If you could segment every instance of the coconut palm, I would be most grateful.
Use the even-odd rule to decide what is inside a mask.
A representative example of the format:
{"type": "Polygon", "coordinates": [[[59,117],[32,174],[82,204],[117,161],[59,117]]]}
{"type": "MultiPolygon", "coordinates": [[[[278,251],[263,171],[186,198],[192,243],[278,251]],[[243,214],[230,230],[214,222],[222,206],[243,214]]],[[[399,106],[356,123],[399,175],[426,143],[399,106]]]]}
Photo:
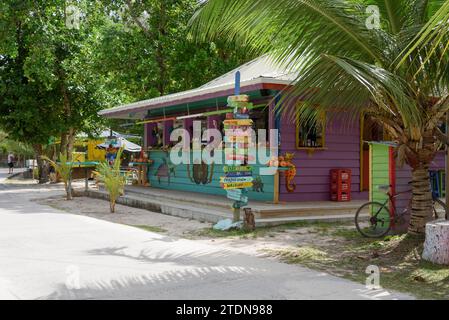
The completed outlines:
{"type": "Polygon", "coordinates": [[[60,152],[59,158],[59,162],[56,162],[45,156],[42,156],[42,159],[48,161],[55,170],[63,182],[65,187],[66,193],[66,199],[71,201],[73,197],[71,184],[72,176],[73,163],[68,161],[68,156],[60,152]]]}
{"type": "Polygon", "coordinates": [[[294,71],[298,72],[299,76],[278,105],[279,110],[291,117],[298,117],[302,121],[321,121],[323,113],[344,115],[347,121],[354,121],[364,114],[380,125],[398,144],[398,156],[411,166],[413,179],[412,215],[409,228],[410,234],[423,234],[426,222],[432,217],[432,198],[428,172],[429,166],[445,137],[438,127],[449,108],[449,97],[447,87],[449,80],[448,50],[449,46],[449,1],[435,0],[210,0],[205,2],[192,19],[192,31],[196,38],[203,40],[219,38],[239,43],[258,54],[267,53],[277,62],[294,71]]]}
{"type": "Polygon", "coordinates": [[[123,150],[122,146],[117,153],[116,158],[113,164],[110,166],[108,162],[103,162],[97,165],[96,171],[93,172],[98,178],[100,182],[104,183],[104,186],[109,195],[110,207],[110,212],[115,214],[115,208],[116,202],[119,197],[124,194],[124,189],[126,182],[127,174],[122,174],[120,169],[121,165],[121,157],[123,150]]]}

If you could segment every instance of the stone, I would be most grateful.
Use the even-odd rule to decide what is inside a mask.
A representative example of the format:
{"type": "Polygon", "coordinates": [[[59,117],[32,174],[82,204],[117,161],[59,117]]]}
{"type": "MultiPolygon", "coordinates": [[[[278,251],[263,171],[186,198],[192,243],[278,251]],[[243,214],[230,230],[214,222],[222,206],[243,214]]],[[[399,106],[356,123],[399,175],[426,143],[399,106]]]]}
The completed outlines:
{"type": "Polygon", "coordinates": [[[430,222],[426,224],[426,236],[422,258],[433,263],[443,265],[449,265],[449,221],[443,220],[435,220],[437,221],[430,222]]]}

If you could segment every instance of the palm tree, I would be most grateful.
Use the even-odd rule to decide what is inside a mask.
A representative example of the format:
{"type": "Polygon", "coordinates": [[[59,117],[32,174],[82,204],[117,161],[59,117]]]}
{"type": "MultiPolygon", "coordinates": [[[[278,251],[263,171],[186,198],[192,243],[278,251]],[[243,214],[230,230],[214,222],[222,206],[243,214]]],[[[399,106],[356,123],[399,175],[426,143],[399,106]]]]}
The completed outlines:
{"type": "Polygon", "coordinates": [[[110,212],[115,214],[115,208],[117,199],[124,194],[124,190],[128,173],[122,174],[121,171],[121,157],[124,149],[122,148],[118,150],[116,157],[112,165],[106,162],[102,162],[97,165],[96,171],[93,172],[98,178],[100,182],[104,183],[104,186],[109,195],[110,207],[110,212]]]}
{"type": "Polygon", "coordinates": [[[297,117],[303,121],[321,121],[323,113],[344,115],[347,121],[354,121],[364,114],[379,124],[398,144],[398,156],[412,167],[412,213],[409,229],[409,234],[423,234],[426,222],[432,217],[432,198],[428,172],[429,165],[441,145],[440,141],[447,141],[438,126],[444,119],[449,106],[448,84],[449,78],[448,52],[449,46],[449,0],[210,0],[205,2],[192,19],[192,31],[197,39],[205,40],[218,38],[239,43],[259,54],[269,53],[276,62],[284,64],[287,68],[298,72],[299,76],[278,105],[279,110],[291,117],[297,117]]]}
{"type": "Polygon", "coordinates": [[[59,162],[55,162],[46,156],[42,156],[42,159],[47,161],[54,168],[56,172],[60,177],[64,184],[66,192],[66,200],[73,200],[73,192],[71,184],[72,179],[72,175],[73,163],[69,161],[66,154],[60,153],[59,158],[59,162]]]}

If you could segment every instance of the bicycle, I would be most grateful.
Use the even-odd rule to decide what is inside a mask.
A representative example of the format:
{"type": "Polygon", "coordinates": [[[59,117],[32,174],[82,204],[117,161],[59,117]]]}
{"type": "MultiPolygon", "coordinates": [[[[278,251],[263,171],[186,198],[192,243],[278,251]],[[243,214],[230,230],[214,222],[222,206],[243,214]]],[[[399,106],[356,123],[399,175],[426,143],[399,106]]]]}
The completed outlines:
{"type": "MultiPolygon", "coordinates": [[[[411,207],[411,199],[408,205],[401,213],[397,213],[395,201],[402,194],[410,193],[412,191],[410,190],[393,194],[392,191],[392,186],[385,185],[377,187],[379,191],[385,191],[388,197],[384,203],[374,201],[363,204],[357,211],[355,217],[355,224],[358,231],[362,236],[369,238],[380,238],[386,236],[394,225],[401,225],[405,222],[411,207]],[[389,204],[391,204],[391,210],[389,205],[389,204]],[[368,218],[366,215],[368,212],[368,218]]],[[[433,200],[433,208],[435,221],[440,218],[440,213],[444,214],[447,221],[448,218],[448,209],[445,203],[432,194],[433,200]]]]}

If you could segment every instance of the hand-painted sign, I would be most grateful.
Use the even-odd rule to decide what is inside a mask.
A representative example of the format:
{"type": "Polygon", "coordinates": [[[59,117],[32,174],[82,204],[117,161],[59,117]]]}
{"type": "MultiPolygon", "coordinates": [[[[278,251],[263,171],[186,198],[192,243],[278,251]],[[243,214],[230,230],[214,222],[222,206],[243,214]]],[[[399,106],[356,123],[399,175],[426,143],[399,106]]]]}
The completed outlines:
{"type": "Polygon", "coordinates": [[[255,159],[255,157],[250,155],[235,155],[230,154],[226,155],[226,160],[232,161],[231,160],[243,161],[247,160],[250,161],[254,161],[255,159]]]}
{"type": "Polygon", "coordinates": [[[251,136],[225,136],[224,138],[224,142],[228,143],[249,143],[250,137],[251,136]]]}
{"type": "Polygon", "coordinates": [[[247,192],[241,189],[229,189],[231,190],[227,190],[227,198],[239,202],[239,205],[242,206],[246,205],[248,202],[248,198],[246,195],[247,192]]]}
{"type": "Polygon", "coordinates": [[[252,172],[234,172],[230,173],[226,173],[226,177],[250,177],[252,176],[252,172]]]}
{"type": "Polygon", "coordinates": [[[223,187],[225,190],[234,189],[240,189],[249,188],[253,186],[252,182],[240,182],[238,183],[223,183],[223,187]]]}
{"type": "Polygon", "coordinates": [[[249,114],[235,114],[235,119],[249,119],[249,114]]]}
{"type": "Polygon", "coordinates": [[[234,172],[232,173],[239,172],[252,172],[252,167],[250,166],[224,166],[224,172],[227,173],[234,172]]]}
{"type": "Polygon", "coordinates": [[[241,189],[233,189],[231,190],[227,190],[227,195],[230,196],[236,197],[240,197],[244,194],[243,193],[241,189]]]}
{"type": "Polygon", "coordinates": [[[253,181],[253,177],[221,177],[220,179],[220,183],[234,183],[247,182],[251,182],[253,181]]]}
{"type": "Polygon", "coordinates": [[[252,137],[252,132],[254,131],[248,130],[244,130],[240,128],[239,129],[233,128],[225,128],[227,137],[252,137]]]}
{"type": "Polygon", "coordinates": [[[249,148],[251,147],[251,142],[254,130],[250,130],[254,122],[250,119],[249,112],[249,96],[245,95],[228,96],[228,104],[234,108],[234,112],[226,115],[226,119],[223,123],[226,134],[224,140],[227,143],[225,151],[227,161],[233,161],[233,166],[229,165],[224,167],[225,176],[220,178],[220,184],[227,192],[227,197],[235,201],[233,207],[234,209],[238,209],[248,204],[247,189],[253,186],[252,168],[246,165],[242,165],[254,160],[255,156],[250,154],[249,148]]]}
{"type": "Polygon", "coordinates": [[[225,120],[224,123],[225,127],[226,125],[235,126],[252,126],[253,122],[251,119],[233,119],[231,120],[225,120]]]}

